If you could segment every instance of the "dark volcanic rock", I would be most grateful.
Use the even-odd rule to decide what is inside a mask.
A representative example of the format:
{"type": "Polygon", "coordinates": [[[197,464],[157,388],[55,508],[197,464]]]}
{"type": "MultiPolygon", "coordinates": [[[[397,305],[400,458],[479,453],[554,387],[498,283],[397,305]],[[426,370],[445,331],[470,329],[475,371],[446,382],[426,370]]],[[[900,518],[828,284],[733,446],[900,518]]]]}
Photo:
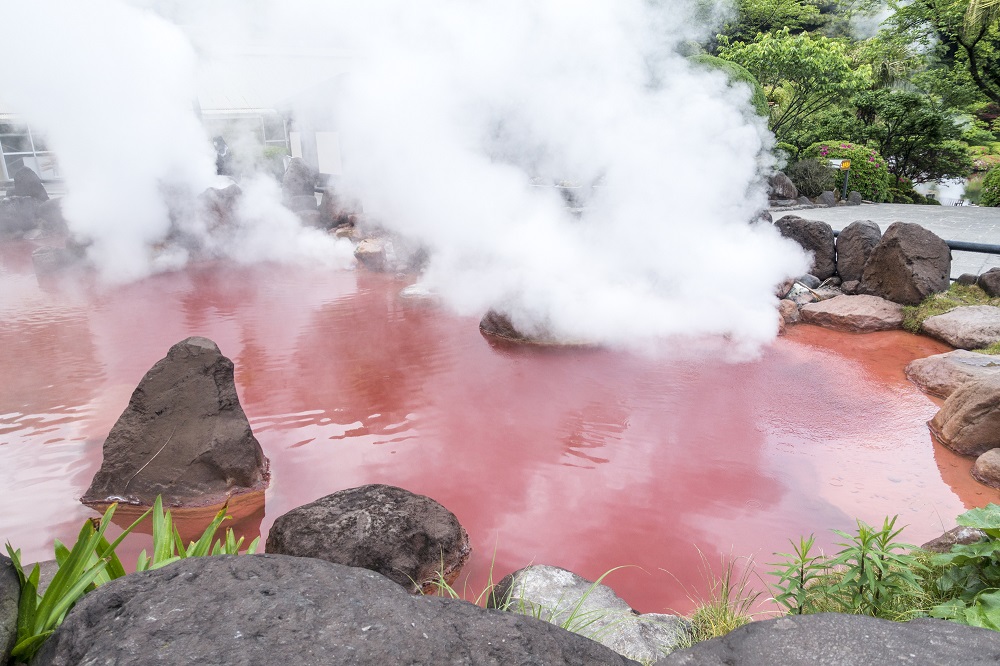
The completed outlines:
{"type": "Polygon", "coordinates": [[[916,305],[931,294],[947,290],[950,283],[951,253],[946,243],[932,232],[916,224],[900,222],[895,222],[888,228],[866,263],[861,282],[863,292],[907,305],[916,305]]]}
{"type": "Polygon", "coordinates": [[[16,641],[17,631],[18,608],[20,596],[20,582],[11,560],[4,556],[0,555],[0,664],[7,664],[16,641]]]}
{"type": "Polygon", "coordinates": [[[380,575],[364,569],[350,568],[315,559],[267,555],[190,558],[155,571],[132,574],[105,585],[81,599],[41,650],[31,666],[75,666],[79,664],[197,664],[201,666],[259,665],[318,666],[387,666],[399,664],[583,666],[635,664],[597,643],[539,620],[512,613],[485,610],[467,602],[428,596],[411,596],[380,575]]]}
{"type": "Polygon", "coordinates": [[[968,286],[976,285],[979,278],[977,275],[968,273],[962,273],[955,281],[956,283],[961,285],[968,286]]]}
{"type": "Polygon", "coordinates": [[[454,581],[471,552],[467,533],[452,513],[433,499],[392,486],[373,484],[340,491],[290,511],[276,519],[271,529],[266,544],[266,552],[303,557],[311,557],[349,566],[366,568],[378,572],[412,592],[428,589],[441,572],[449,583],[454,581]]]}
{"type": "Polygon", "coordinates": [[[91,505],[101,505],[122,498],[131,503],[151,505],[159,493],[166,505],[204,505],[221,503],[234,494],[264,489],[268,478],[268,464],[240,405],[234,382],[234,365],[210,339],[193,337],[174,345],[144,376],[104,444],[104,459],[82,501],[91,505]]]}
{"type": "Polygon", "coordinates": [[[866,220],[853,222],[843,229],[837,237],[836,246],[837,257],[836,261],[837,273],[844,282],[861,280],[866,262],[881,239],[881,230],[877,224],[871,221],[866,220]]]}
{"type": "Polygon", "coordinates": [[[799,195],[796,187],[788,176],[779,171],[772,175],[769,179],[769,199],[788,199],[795,200],[799,195]]]}
{"type": "Polygon", "coordinates": [[[929,423],[929,427],[941,443],[961,455],[978,456],[994,448],[1000,447],[1000,375],[966,382],[956,389],[945,401],[941,408],[929,423]]]}
{"type": "Polygon", "coordinates": [[[791,615],[775,619],[750,623],[724,636],[700,643],[690,648],[676,652],[657,662],[657,666],[842,666],[899,664],[910,666],[938,666],[947,665],[977,666],[1000,663],[1000,633],[941,620],[924,618],[902,623],[863,616],[826,613],[809,615],[791,615]]]}
{"type": "Polygon", "coordinates": [[[862,194],[857,191],[851,191],[849,194],[847,199],[848,205],[861,205],[863,198],[862,194]]]}
{"type": "Polygon", "coordinates": [[[47,201],[49,197],[39,176],[32,169],[23,167],[13,174],[14,189],[8,194],[11,196],[17,196],[30,197],[40,201],[47,201]]]}
{"type": "Polygon", "coordinates": [[[283,198],[286,204],[292,202],[297,196],[315,196],[315,188],[316,174],[314,170],[300,158],[296,157],[291,159],[283,177],[282,184],[283,198]]]}
{"type": "Polygon", "coordinates": [[[788,215],[778,220],[775,225],[782,235],[795,241],[806,250],[814,253],[814,258],[810,274],[824,280],[834,275],[836,268],[834,235],[830,225],[822,221],[808,220],[792,215],[788,215]]]}
{"type": "Polygon", "coordinates": [[[837,205],[837,201],[835,193],[831,191],[824,191],[817,199],[817,204],[828,207],[834,207],[837,205]]]}
{"type": "Polygon", "coordinates": [[[976,282],[990,297],[994,298],[1000,296],[1000,268],[993,268],[977,277],[976,282]]]}

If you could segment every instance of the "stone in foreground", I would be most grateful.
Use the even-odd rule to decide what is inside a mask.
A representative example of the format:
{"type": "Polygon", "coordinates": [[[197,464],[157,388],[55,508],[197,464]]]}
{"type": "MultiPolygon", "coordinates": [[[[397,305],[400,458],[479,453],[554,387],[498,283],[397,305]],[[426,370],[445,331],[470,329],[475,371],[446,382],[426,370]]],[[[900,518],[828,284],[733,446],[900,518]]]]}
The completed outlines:
{"type": "Polygon", "coordinates": [[[985,485],[995,488],[1000,488],[1000,448],[996,448],[985,452],[978,457],[972,469],[972,475],[976,480],[985,485]]]}
{"type": "Polygon", "coordinates": [[[500,581],[490,599],[490,607],[500,607],[512,612],[539,618],[590,637],[625,657],[646,663],[652,662],[673,651],[687,639],[690,629],[689,623],[679,616],[660,614],[638,614],[608,586],[594,583],[568,570],[548,565],[532,565],[512,573],[500,581]]]}
{"type": "Polygon", "coordinates": [[[1000,375],[1000,358],[994,356],[958,349],[951,352],[914,360],[906,366],[905,373],[908,379],[926,392],[942,398],[948,398],[955,390],[968,381],[1000,375]]]}
{"type": "Polygon", "coordinates": [[[10,653],[16,644],[17,632],[18,607],[20,598],[20,582],[11,560],[4,556],[0,555],[0,664],[7,664],[10,658],[10,653]]]}
{"type": "Polygon", "coordinates": [[[922,331],[957,348],[969,350],[986,348],[1000,340],[1000,308],[986,305],[959,307],[943,314],[926,318],[921,327],[922,331]]]}
{"type": "Polygon", "coordinates": [[[939,536],[921,545],[920,549],[936,553],[942,553],[949,552],[953,546],[958,544],[965,545],[975,543],[985,538],[986,534],[981,530],[976,528],[965,526],[957,526],[939,536]]]}
{"type": "Polygon", "coordinates": [[[863,292],[906,305],[917,305],[931,294],[947,290],[950,283],[951,253],[946,243],[934,233],[916,224],[895,221],[886,231],[866,262],[861,282],[863,292]]]}
{"type": "Polygon", "coordinates": [[[449,584],[453,582],[471,554],[468,534],[453,514],[433,499],[393,486],[374,484],[340,491],[290,511],[276,519],[266,541],[266,552],[302,557],[316,558],[343,565],[366,568],[378,572],[412,592],[432,592],[440,572],[449,584]]]}
{"type": "Polygon", "coordinates": [[[822,280],[832,277],[836,271],[835,254],[835,242],[832,227],[825,222],[814,220],[807,220],[794,215],[786,215],[774,223],[781,235],[795,241],[805,250],[813,253],[813,263],[809,273],[822,280]]]}
{"type": "Polygon", "coordinates": [[[838,236],[836,242],[837,257],[836,261],[837,273],[844,282],[861,280],[866,262],[881,239],[881,229],[876,223],[869,220],[853,222],[843,229],[838,236]]]}
{"type": "Polygon", "coordinates": [[[978,456],[994,448],[1000,447],[1000,375],[984,379],[967,382],[953,392],[930,422],[929,427],[941,443],[959,454],[969,456],[978,456]]]}
{"type": "Polygon", "coordinates": [[[992,298],[1000,296],[1000,268],[995,267],[980,275],[976,278],[975,283],[986,292],[986,294],[992,298]]]}
{"type": "Polygon", "coordinates": [[[486,665],[621,665],[633,663],[599,644],[539,620],[515,614],[484,610],[466,602],[435,597],[413,597],[379,574],[363,569],[345,567],[315,559],[267,555],[190,558],[155,571],[127,575],[84,596],[41,650],[31,666],[75,666],[79,664],[197,664],[201,666],[257,665],[338,666],[413,664],[486,665]]]}
{"type": "Polygon", "coordinates": [[[775,619],[750,623],[728,634],[676,652],[657,662],[657,666],[878,666],[889,664],[911,666],[941,666],[945,665],[980,666],[1000,663],[1000,633],[937,619],[923,618],[901,623],[866,616],[825,613],[809,615],[791,615],[775,619]]]}
{"type": "Polygon", "coordinates": [[[903,320],[903,309],[901,305],[875,296],[865,295],[841,295],[830,299],[805,305],[801,309],[802,322],[834,329],[857,332],[866,332],[888,330],[901,328],[903,320]]]}
{"type": "Polygon", "coordinates": [[[268,463],[240,405],[234,381],[233,362],[223,355],[212,340],[192,336],[176,344],[143,377],[104,444],[102,465],[82,499],[85,504],[99,506],[116,501],[151,506],[157,495],[162,495],[164,504],[192,506],[218,504],[237,494],[265,489],[268,478],[268,463]]]}

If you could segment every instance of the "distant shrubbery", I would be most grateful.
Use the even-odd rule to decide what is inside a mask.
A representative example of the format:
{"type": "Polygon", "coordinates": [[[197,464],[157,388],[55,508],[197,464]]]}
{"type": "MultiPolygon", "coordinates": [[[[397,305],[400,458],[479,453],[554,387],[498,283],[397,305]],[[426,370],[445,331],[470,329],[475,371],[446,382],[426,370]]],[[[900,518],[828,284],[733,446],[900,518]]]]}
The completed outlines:
{"type": "MultiPolygon", "coordinates": [[[[882,202],[888,200],[891,179],[886,165],[886,161],[875,149],[840,141],[830,141],[812,144],[803,152],[803,156],[822,160],[835,159],[847,159],[851,161],[848,189],[859,191],[865,199],[877,202],[882,202]]],[[[844,172],[838,171],[835,176],[837,188],[842,188],[844,180],[844,172]]]]}
{"type": "Polygon", "coordinates": [[[786,174],[796,187],[800,195],[812,198],[817,197],[825,191],[834,190],[836,179],[834,171],[829,165],[813,158],[797,161],[788,167],[786,174]]]}
{"type": "Polygon", "coordinates": [[[1000,206],[1000,165],[989,171],[982,182],[982,187],[979,202],[980,206],[996,207],[1000,206]]]}

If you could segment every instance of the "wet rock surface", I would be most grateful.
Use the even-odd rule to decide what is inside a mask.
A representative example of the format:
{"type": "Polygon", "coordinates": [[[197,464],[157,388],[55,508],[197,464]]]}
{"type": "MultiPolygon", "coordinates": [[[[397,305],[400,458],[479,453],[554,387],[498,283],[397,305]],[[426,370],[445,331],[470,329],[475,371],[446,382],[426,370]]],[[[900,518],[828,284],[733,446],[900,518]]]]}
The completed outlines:
{"type": "Polygon", "coordinates": [[[986,305],[979,306],[963,306],[940,315],[928,317],[921,326],[922,331],[957,348],[969,350],[985,348],[1000,340],[1000,308],[986,305]]]}
{"type": "Polygon", "coordinates": [[[514,343],[550,347],[590,347],[596,344],[591,341],[582,340],[562,339],[557,337],[548,332],[523,332],[514,325],[509,316],[495,310],[489,310],[482,318],[479,326],[481,333],[488,337],[514,343]]]}
{"type": "Polygon", "coordinates": [[[234,494],[264,489],[268,478],[268,464],[240,405],[235,386],[233,364],[208,338],[192,337],[176,344],[143,377],[104,444],[102,465],[83,498],[83,503],[98,506],[121,498],[130,503],[151,505],[159,493],[167,505],[205,505],[221,503],[234,494]]]}
{"type": "Polygon", "coordinates": [[[511,612],[536,617],[559,626],[578,627],[578,631],[626,657],[645,663],[654,661],[676,649],[686,638],[689,632],[689,623],[679,616],[659,614],[640,615],[606,585],[596,584],[566,569],[545,565],[533,565],[514,572],[500,581],[490,600],[491,607],[504,608],[511,612]]]}
{"type": "Polygon", "coordinates": [[[1000,358],[970,351],[959,349],[954,351],[914,360],[904,369],[907,378],[927,393],[943,398],[949,397],[955,390],[968,381],[1000,375],[1000,358]]]}
{"type": "Polygon", "coordinates": [[[0,664],[7,664],[10,658],[10,653],[16,643],[17,631],[18,606],[20,597],[20,583],[16,572],[10,559],[0,554],[0,664]]]}
{"type": "Polygon", "coordinates": [[[901,305],[878,297],[866,295],[841,295],[830,299],[804,305],[800,313],[803,322],[834,329],[858,332],[866,332],[897,329],[901,328],[903,320],[903,309],[901,305]]]}
{"type": "Polygon", "coordinates": [[[809,273],[822,280],[831,277],[836,272],[835,253],[835,243],[832,227],[824,222],[813,220],[807,220],[791,214],[778,220],[775,225],[783,236],[795,241],[804,249],[814,254],[813,263],[809,273]]]}
{"type": "Polygon", "coordinates": [[[190,558],[155,571],[127,575],[86,595],[38,654],[32,666],[64,666],[138,663],[149,664],[196,664],[207,666],[286,664],[298,666],[422,664],[489,665],[621,665],[633,663],[595,642],[533,618],[483,609],[463,601],[407,595],[399,586],[376,573],[313,559],[268,555],[190,558]]]}
{"type": "Polygon", "coordinates": [[[826,613],[807,615],[790,615],[776,619],[753,622],[725,635],[676,652],[657,662],[657,666],[845,666],[896,664],[911,666],[940,666],[947,664],[976,666],[1000,663],[1000,633],[941,620],[924,618],[902,623],[863,616],[826,613]]]}
{"type": "Polygon", "coordinates": [[[934,233],[916,224],[895,221],[886,231],[866,262],[861,282],[863,292],[906,305],[917,305],[929,295],[947,290],[950,283],[951,255],[947,244],[934,233]]]}
{"type": "Polygon", "coordinates": [[[985,452],[978,457],[972,469],[972,475],[976,480],[985,485],[995,488],[1000,488],[1000,448],[996,448],[985,452]]]}
{"type": "Polygon", "coordinates": [[[932,431],[941,443],[959,454],[970,456],[978,456],[994,448],[1000,447],[1000,375],[988,378],[966,382],[951,394],[929,424],[932,431]]]}
{"type": "Polygon", "coordinates": [[[844,282],[861,280],[865,265],[880,240],[882,235],[880,227],[876,223],[865,220],[853,222],[843,229],[837,237],[836,242],[836,265],[837,273],[844,282]]]}
{"type": "Polygon", "coordinates": [[[343,565],[366,568],[378,572],[411,592],[431,591],[440,571],[448,583],[453,582],[471,554],[468,535],[454,514],[432,499],[394,486],[374,484],[340,491],[293,510],[277,518],[269,533],[265,549],[267,553],[316,558],[343,565]]]}

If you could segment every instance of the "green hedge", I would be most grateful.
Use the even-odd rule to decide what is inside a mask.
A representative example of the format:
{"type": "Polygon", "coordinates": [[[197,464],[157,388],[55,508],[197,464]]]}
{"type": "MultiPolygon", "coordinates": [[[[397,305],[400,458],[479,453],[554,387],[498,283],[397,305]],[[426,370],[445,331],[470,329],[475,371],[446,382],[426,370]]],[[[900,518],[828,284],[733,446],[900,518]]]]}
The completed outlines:
{"type": "MultiPolygon", "coordinates": [[[[847,159],[851,161],[848,189],[859,191],[865,199],[877,202],[883,202],[889,199],[890,185],[892,181],[886,165],[886,161],[877,151],[864,146],[842,141],[827,141],[813,144],[802,153],[803,157],[813,157],[824,160],[833,159],[847,159]]],[[[837,188],[843,188],[844,172],[837,172],[837,188]]]]}
{"type": "Polygon", "coordinates": [[[1000,167],[995,167],[987,173],[982,182],[982,189],[978,205],[990,207],[996,207],[1000,206],[1000,167]]]}

